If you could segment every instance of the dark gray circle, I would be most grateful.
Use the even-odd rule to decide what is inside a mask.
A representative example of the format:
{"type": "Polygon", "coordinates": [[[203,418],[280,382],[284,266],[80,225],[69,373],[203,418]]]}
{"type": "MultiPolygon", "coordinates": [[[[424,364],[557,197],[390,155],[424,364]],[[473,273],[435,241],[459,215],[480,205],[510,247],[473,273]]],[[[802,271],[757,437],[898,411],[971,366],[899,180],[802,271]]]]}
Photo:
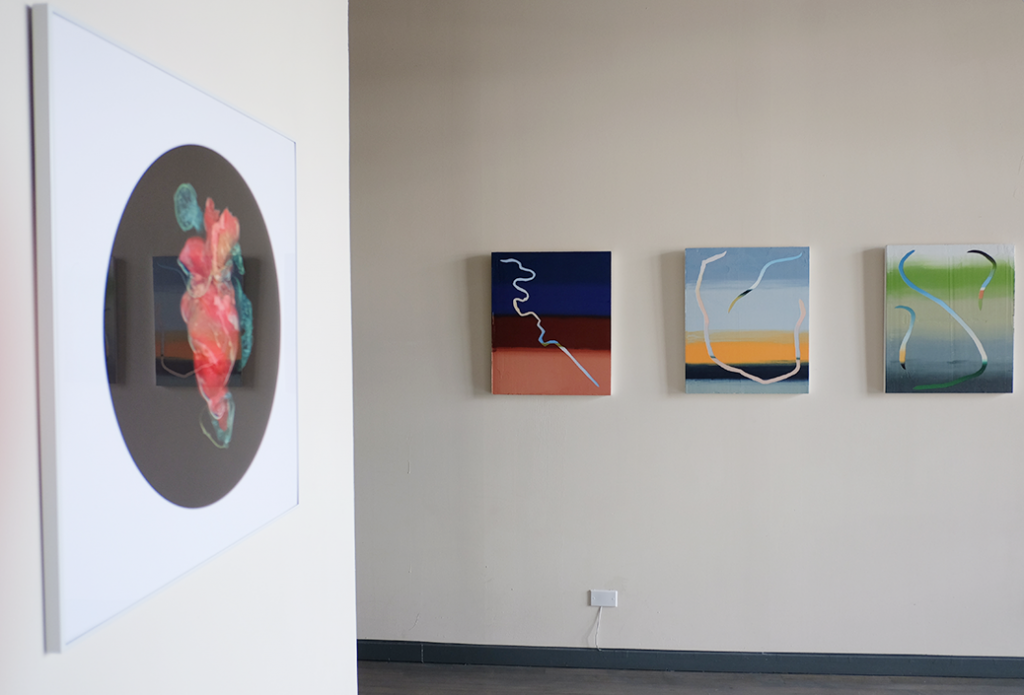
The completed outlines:
{"type": "Polygon", "coordinates": [[[188,145],[165,152],[145,171],[131,194],[120,221],[111,254],[116,280],[116,377],[109,387],[121,434],[140,473],[159,494],[176,505],[191,508],[206,507],[227,495],[246,473],[263,439],[276,389],[280,347],[280,303],[274,258],[268,231],[255,198],[237,170],[222,155],[202,146],[188,145]],[[245,266],[245,293],[253,303],[253,350],[241,375],[242,384],[229,387],[235,402],[234,429],[228,448],[217,448],[201,430],[200,417],[207,407],[197,388],[157,386],[155,368],[153,256],[178,256],[186,240],[198,232],[183,233],[175,219],[174,194],[181,183],[190,183],[196,189],[200,206],[210,197],[218,210],[228,209],[240,221],[240,246],[245,266]]]}

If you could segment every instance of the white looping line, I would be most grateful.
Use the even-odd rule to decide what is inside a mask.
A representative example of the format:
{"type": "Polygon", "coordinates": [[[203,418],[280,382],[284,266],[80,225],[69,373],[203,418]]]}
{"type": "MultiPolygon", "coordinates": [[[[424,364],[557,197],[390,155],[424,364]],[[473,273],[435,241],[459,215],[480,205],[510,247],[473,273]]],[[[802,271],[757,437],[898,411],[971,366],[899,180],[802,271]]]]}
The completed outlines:
{"type": "Polygon", "coordinates": [[[596,649],[600,651],[601,649],[599,645],[599,636],[601,619],[603,608],[604,607],[600,605],[597,618],[597,623],[595,635],[595,645],[596,649]]]}
{"type": "Polygon", "coordinates": [[[522,287],[517,283],[531,281],[536,278],[536,272],[531,269],[524,267],[520,261],[514,258],[500,259],[500,262],[505,263],[515,262],[521,270],[532,273],[529,278],[516,278],[512,283],[515,288],[524,294],[524,298],[513,298],[513,306],[517,314],[522,317],[533,316],[536,320],[536,324],[541,333],[538,340],[543,346],[554,345],[560,349],[596,387],[601,387],[598,383],[567,349],[555,340],[544,341],[545,330],[542,325],[540,317],[533,311],[524,312],[520,309],[519,304],[528,301],[530,296],[527,290],[522,287]]]}
{"type": "Polygon", "coordinates": [[[795,256],[775,259],[765,264],[762,268],[756,280],[752,286],[744,291],[750,292],[757,288],[762,280],[768,267],[774,264],[798,259],[802,256],[802,252],[795,256]]]}
{"type": "Polygon", "coordinates": [[[748,373],[741,369],[727,364],[718,359],[714,354],[711,346],[708,314],[703,303],[700,292],[703,276],[707,265],[724,257],[727,252],[723,251],[722,253],[709,257],[702,262],[695,289],[696,298],[703,317],[704,335],[707,352],[714,363],[730,372],[737,373],[751,380],[764,385],[775,383],[790,378],[799,372],[801,364],[801,356],[799,340],[799,329],[806,316],[806,309],[802,300],[798,299],[800,310],[800,316],[794,328],[795,366],[793,370],[787,373],[767,380],[748,373]]]}

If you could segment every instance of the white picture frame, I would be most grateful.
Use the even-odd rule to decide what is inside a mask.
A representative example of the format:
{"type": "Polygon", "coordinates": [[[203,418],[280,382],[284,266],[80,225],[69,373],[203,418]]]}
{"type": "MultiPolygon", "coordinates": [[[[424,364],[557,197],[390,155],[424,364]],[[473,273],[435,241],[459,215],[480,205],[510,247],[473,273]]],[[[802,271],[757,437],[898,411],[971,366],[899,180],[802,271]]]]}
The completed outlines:
{"type": "MultiPolygon", "coordinates": [[[[88,30],[46,4],[32,7],[41,468],[42,472],[46,651],[58,652],[298,504],[295,142],[88,30]],[[210,149],[231,163],[257,201],[269,237],[279,310],[279,348],[265,428],[241,479],[213,503],[185,506],[168,501],[142,474],[123,436],[108,383],[102,316],[108,265],[122,215],[140,179],[162,155],[185,145],[210,149]]],[[[248,220],[241,220],[243,254],[248,220]]]]}

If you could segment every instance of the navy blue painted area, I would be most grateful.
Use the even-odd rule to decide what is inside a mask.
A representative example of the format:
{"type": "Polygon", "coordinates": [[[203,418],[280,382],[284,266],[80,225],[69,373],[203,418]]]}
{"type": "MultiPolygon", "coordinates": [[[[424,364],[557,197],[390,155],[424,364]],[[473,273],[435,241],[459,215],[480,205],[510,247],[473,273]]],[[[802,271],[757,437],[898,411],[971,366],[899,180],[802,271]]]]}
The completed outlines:
{"type": "Polygon", "coordinates": [[[157,291],[166,292],[173,292],[177,294],[179,301],[187,286],[188,278],[187,272],[179,265],[177,256],[156,256],[152,257],[154,287],[157,291]]]}
{"type": "MultiPolygon", "coordinates": [[[[703,364],[696,365],[692,364],[686,364],[686,379],[743,380],[747,378],[740,374],[731,372],[713,364],[709,365],[703,364]]],[[[793,370],[793,364],[772,364],[768,365],[762,364],[751,365],[747,364],[732,365],[762,379],[771,379],[787,373],[793,370]]],[[[808,363],[802,363],[799,372],[788,379],[795,381],[809,381],[809,367],[808,363]]]]}
{"type": "MultiPolygon", "coordinates": [[[[583,316],[606,317],[610,316],[610,292],[608,286],[577,284],[573,285],[544,283],[536,281],[521,284],[529,293],[529,300],[520,304],[520,309],[525,312],[532,311],[538,314],[542,319],[547,316],[583,316]]],[[[516,315],[513,299],[524,297],[510,282],[506,285],[495,285],[492,290],[492,314],[497,315],[516,315]]]]}
{"type": "Polygon", "coordinates": [[[418,663],[488,665],[739,673],[776,673],[797,674],[982,678],[1024,678],[1024,658],[909,655],[725,652],[537,647],[455,644],[377,640],[358,640],[357,647],[359,660],[418,663]]]}
{"type": "Polygon", "coordinates": [[[525,279],[519,285],[529,293],[529,300],[520,304],[522,311],[533,311],[542,317],[550,315],[571,316],[611,316],[611,252],[546,252],[524,253],[492,253],[492,313],[496,315],[516,315],[512,299],[522,299],[524,295],[511,284],[518,278],[525,279]],[[523,270],[515,262],[501,262],[508,259],[514,259],[536,273],[536,278],[527,281],[531,274],[523,270]]]}

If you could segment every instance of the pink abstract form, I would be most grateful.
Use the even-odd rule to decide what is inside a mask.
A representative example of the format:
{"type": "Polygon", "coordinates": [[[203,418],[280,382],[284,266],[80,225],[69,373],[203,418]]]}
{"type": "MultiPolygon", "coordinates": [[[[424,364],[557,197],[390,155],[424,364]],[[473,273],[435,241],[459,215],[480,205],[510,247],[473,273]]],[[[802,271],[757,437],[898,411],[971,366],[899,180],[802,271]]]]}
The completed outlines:
{"type": "MultiPolygon", "coordinates": [[[[194,354],[194,368],[199,390],[207,406],[201,425],[205,433],[216,446],[224,448],[230,443],[235,411],[234,401],[228,387],[228,382],[235,360],[244,360],[251,345],[251,306],[232,275],[236,265],[241,266],[239,241],[240,223],[228,210],[218,211],[211,198],[207,198],[202,218],[206,238],[192,236],[186,242],[177,260],[188,273],[187,288],[181,299],[181,314],[187,326],[188,339],[194,354]],[[236,306],[236,287],[240,295],[241,308],[236,306]],[[240,309],[243,319],[240,326],[240,309]]],[[[194,215],[195,223],[189,228],[198,228],[198,215],[194,215]]]]}

